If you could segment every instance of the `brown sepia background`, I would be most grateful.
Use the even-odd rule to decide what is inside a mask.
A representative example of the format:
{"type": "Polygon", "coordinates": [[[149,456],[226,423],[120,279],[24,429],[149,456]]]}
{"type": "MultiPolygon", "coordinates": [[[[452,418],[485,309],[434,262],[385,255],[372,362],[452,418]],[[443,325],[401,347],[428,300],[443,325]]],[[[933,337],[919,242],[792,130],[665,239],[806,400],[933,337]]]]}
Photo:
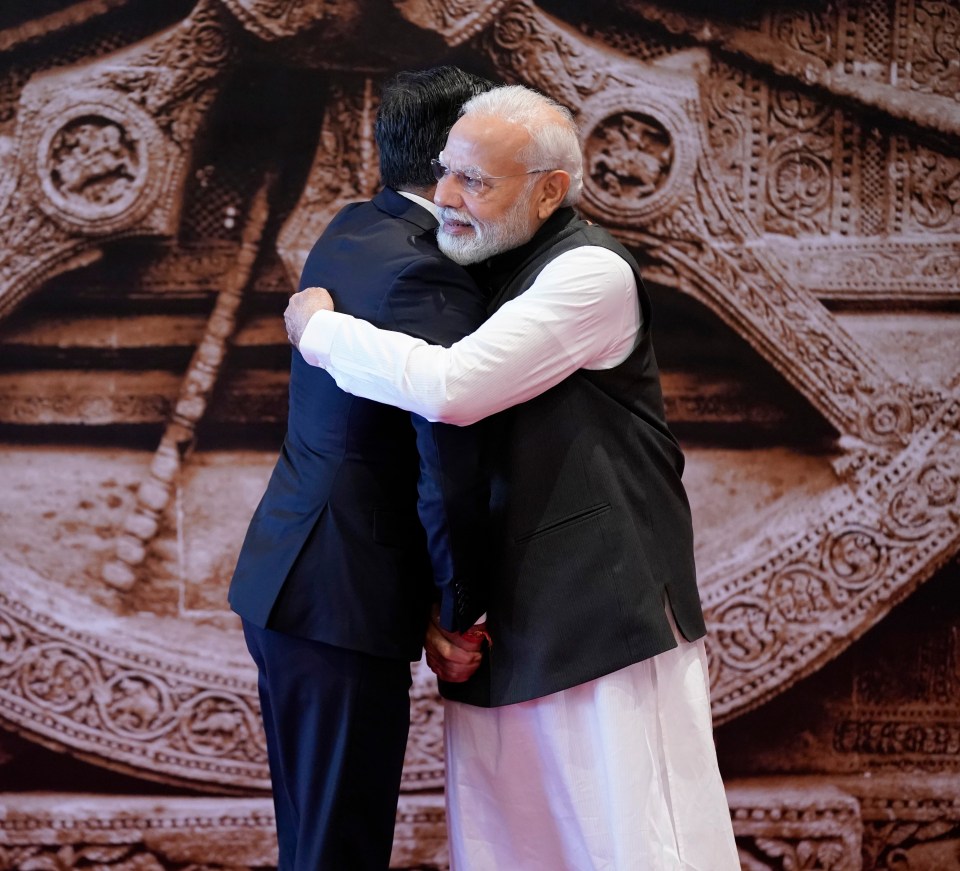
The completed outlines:
{"type": "MultiPolygon", "coordinates": [[[[591,0],[34,0],[0,5],[0,869],[268,869],[275,861],[269,784],[252,668],[224,596],[240,541],[283,439],[289,354],[280,317],[306,252],[337,207],[378,187],[371,130],[380,81],[393,70],[447,63],[540,89],[576,109],[587,157],[584,210],[638,254],[651,290],[669,417],[685,449],[709,639],[717,742],[744,870],[960,869],[960,27],[960,0],[812,0],[801,2],[591,0]]],[[[398,868],[444,868],[440,710],[429,672],[419,671],[393,863],[398,868]]]]}

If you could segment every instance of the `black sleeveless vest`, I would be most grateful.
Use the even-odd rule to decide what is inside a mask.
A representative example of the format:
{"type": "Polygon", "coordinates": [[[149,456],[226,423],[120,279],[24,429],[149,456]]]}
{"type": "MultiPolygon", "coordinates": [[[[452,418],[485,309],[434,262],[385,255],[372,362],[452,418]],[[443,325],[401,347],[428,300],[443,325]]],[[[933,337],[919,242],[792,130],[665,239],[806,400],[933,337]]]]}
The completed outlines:
{"type": "Polygon", "coordinates": [[[487,268],[499,289],[490,306],[494,309],[528,289],[546,264],[562,253],[584,245],[605,247],[622,257],[634,271],[643,321],[638,347],[623,363],[609,370],[580,370],[541,395],[491,418],[492,507],[496,556],[489,598],[488,625],[494,643],[480,670],[463,684],[440,683],[443,696],[479,706],[500,706],[543,696],[592,680],[676,646],[664,609],[667,598],[680,631],[689,641],[706,634],[696,582],[690,509],[681,481],[683,456],[665,421],[658,371],[650,335],[650,305],[634,258],[605,231],[578,218],[572,209],[561,209],[522,247],[492,260],[487,268]]]}

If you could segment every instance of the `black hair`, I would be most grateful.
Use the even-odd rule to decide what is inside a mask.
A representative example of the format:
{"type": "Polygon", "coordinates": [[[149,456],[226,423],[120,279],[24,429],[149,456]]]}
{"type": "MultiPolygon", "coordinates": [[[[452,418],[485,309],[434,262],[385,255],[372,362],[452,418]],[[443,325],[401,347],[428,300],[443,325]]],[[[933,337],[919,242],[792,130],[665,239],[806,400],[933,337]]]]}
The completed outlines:
{"type": "Polygon", "coordinates": [[[429,163],[443,148],[449,131],[459,116],[462,105],[471,98],[494,87],[492,82],[453,66],[442,66],[424,70],[399,72],[383,84],[374,132],[379,152],[381,183],[395,189],[430,187],[436,182],[429,163]]]}

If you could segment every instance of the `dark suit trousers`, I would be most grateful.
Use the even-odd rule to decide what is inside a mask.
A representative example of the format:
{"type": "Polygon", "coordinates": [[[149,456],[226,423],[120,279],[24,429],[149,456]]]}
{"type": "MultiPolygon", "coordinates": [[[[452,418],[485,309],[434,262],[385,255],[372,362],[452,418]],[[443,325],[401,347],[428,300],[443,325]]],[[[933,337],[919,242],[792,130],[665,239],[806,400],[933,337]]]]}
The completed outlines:
{"type": "Polygon", "coordinates": [[[246,643],[259,671],[259,690],[276,811],[280,871],[380,871],[389,867],[401,775],[409,724],[410,663],[380,658],[261,628],[243,620],[246,643]]]}

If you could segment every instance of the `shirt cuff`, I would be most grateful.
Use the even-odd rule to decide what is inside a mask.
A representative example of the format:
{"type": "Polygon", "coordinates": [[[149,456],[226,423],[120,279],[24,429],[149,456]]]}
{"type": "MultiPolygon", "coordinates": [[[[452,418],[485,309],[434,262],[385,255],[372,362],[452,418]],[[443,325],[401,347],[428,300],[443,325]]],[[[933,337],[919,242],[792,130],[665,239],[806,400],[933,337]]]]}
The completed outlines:
{"type": "Polygon", "coordinates": [[[343,318],[347,316],[340,313],[325,311],[318,311],[311,316],[301,337],[298,349],[306,362],[311,365],[322,368],[326,368],[330,360],[332,345],[343,318]]]}

